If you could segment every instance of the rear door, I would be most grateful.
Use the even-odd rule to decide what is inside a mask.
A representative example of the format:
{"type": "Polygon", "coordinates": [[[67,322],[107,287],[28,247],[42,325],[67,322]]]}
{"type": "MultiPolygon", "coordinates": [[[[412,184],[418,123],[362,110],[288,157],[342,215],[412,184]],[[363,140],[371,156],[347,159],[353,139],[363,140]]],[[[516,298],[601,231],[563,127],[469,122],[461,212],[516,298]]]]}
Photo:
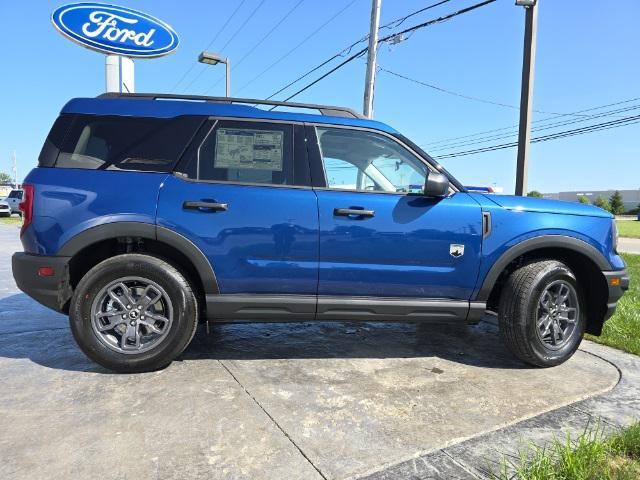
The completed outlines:
{"type": "Polygon", "coordinates": [[[315,300],[318,278],[318,223],[316,195],[310,186],[308,165],[303,126],[285,123],[243,120],[211,119],[203,128],[175,174],[166,179],[160,191],[157,219],[158,225],[169,228],[187,237],[205,254],[214,269],[220,294],[206,300],[213,315],[232,318],[266,318],[271,313],[278,316],[294,315],[300,318],[312,318],[315,313],[315,300]],[[288,301],[280,295],[299,295],[302,299],[288,301]]]}
{"type": "Polygon", "coordinates": [[[319,305],[323,296],[355,296],[366,297],[469,300],[475,285],[480,259],[482,215],[479,205],[465,192],[453,192],[445,198],[428,198],[421,195],[427,171],[432,168],[394,137],[368,130],[319,126],[309,129],[309,137],[318,137],[309,143],[313,153],[311,157],[313,175],[323,177],[316,190],[319,204],[320,234],[319,305]]]}

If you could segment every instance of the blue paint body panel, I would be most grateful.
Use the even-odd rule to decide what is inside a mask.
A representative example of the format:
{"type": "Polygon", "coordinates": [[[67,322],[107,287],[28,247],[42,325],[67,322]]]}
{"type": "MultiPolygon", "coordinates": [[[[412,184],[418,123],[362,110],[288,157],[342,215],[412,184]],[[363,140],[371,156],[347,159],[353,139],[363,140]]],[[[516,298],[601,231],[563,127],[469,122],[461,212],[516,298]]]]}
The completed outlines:
{"type": "Polygon", "coordinates": [[[481,209],[478,203],[466,193],[457,193],[447,198],[440,199],[379,193],[350,192],[334,190],[317,190],[320,216],[320,252],[319,295],[330,295],[469,299],[475,287],[480,262],[482,227],[481,209]],[[334,208],[355,208],[375,210],[375,217],[369,218],[333,216],[334,208]],[[456,258],[450,254],[450,244],[465,245],[464,255],[456,258]]]}
{"type": "Polygon", "coordinates": [[[158,225],[174,230],[191,240],[205,255],[214,267],[221,294],[250,293],[315,294],[317,290],[318,248],[318,227],[316,194],[310,189],[225,184],[187,181],[171,175],[165,182],[160,192],[158,208],[158,225]],[[207,212],[182,209],[183,201],[213,201],[228,204],[228,210],[221,212],[207,212]]]}
{"type": "Polygon", "coordinates": [[[65,243],[78,234],[92,227],[107,223],[122,222],[137,222],[154,224],[159,186],[166,177],[166,173],[149,173],[118,171],[100,171],[76,169],[34,168],[25,179],[25,183],[34,185],[35,195],[32,225],[23,233],[22,240],[26,252],[48,255],[56,254],[65,243]]]}

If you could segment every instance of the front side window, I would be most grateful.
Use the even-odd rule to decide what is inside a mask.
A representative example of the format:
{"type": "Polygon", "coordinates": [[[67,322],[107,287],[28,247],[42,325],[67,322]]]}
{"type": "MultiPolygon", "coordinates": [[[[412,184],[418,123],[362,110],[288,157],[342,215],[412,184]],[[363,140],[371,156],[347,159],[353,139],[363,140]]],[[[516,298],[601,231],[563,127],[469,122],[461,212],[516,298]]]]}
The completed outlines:
{"type": "Polygon", "coordinates": [[[428,167],[410,152],[394,141],[382,135],[366,131],[318,127],[317,134],[328,188],[362,191],[402,193],[421,193],[423,190],[428,167]]]}
{"type": "Polygon", "coordinates": [[[293,129],[292,125],[257,122],[219,121],[214,126],[205,139],[198,152],[197,178],[201,180],[280,185],[293,185],[293,129]]]}
{"type": "Polygon", "coordinates": [[[23,191],[21,190],[12,190],[8,196],[7,198],[9,198],[22,199],[23,193],[23,191]]]}

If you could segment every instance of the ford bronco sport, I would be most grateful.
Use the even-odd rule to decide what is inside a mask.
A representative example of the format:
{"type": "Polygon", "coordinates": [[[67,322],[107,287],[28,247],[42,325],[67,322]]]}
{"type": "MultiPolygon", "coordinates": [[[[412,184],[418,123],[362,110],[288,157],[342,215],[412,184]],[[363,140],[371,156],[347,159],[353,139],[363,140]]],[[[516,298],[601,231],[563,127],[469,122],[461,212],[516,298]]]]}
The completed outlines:
{"type": "Polygon", "coordinates": [[[624,262],[616,252],[617,234],[612,216],[600,208],[573,203],[470,192],[420,148],[392,128],[344,108],[252,100],[148,94],[105,95],[71,100],[62,110],[44,144],[37,167],[25,178],[21,238],[25,251],[13,255],[13,273],[19,288],[46,306],[69,315],[72,334],[86,355],[107,368],[122,372],[148,371],[166,366],[189,345],[199,321],[281,321],[298,320],[450,322],[477,323],[488,311],[497,313],[502,340],[515,355],[529,364],[545,367],[561,364],[575,352],[585,331],[598,335],[629,283],[624,262]]]}

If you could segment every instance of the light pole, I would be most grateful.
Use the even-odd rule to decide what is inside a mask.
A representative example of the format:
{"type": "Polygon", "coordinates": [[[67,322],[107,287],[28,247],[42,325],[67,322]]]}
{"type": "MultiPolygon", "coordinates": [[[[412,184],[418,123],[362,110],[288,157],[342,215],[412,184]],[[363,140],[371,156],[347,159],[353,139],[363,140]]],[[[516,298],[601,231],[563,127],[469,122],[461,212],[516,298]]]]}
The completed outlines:
{"type": "Polygon", "coordinates": [[[210,52],[204,51],[199,54],[198,61],[203,64],[216,65],[220,63],[225,64],[226,68],[226,87],[225,92],[226,97],[230,97],[230,58],[224,58],[217,54],[210,52]]]}
{"type": "Polygon", "coordinates": [[[524,45],[522,73],[519,129],[515,194],[521,196],[527,195],[528,166],[530,143],[531,121],[536,47],[537,25],[537,0],[516,0],[516,5],[525,7],[525,22],[524,45]]]}

